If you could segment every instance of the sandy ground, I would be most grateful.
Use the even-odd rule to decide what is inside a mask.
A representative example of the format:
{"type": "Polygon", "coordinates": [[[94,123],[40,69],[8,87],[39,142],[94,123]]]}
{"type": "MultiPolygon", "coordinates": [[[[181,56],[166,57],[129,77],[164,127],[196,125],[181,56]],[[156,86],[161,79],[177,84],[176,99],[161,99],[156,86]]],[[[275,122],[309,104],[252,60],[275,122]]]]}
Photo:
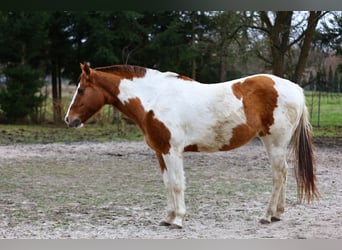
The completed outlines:
{"type": "Polygon", "coordinates": [[[142,142],[87,143],[19,145],[0,146],[0,238],[208,238],[212,239],[231,238],[262,238],[307,239],[317,238],[342,239],[342,145],[334,142],[317,142],[316,151],[318,187],[321,194],[321,199],[310,204],[297,204],[296,186],[291,168],[289,172],[286,210],[282,221],[266,225],[259,224],[259,219],[263,217],[271,193],[272,185],[270,166],[262,144],[258,141],[254,141],[249,144],[234,151],[208,154],[198,153],[187,153],[184,158],[187,187],[186,193],[187,219],[184,229],[172,230],[157,225],[164,216],[166,203],[164,186],[154,153],[142,142]]]}

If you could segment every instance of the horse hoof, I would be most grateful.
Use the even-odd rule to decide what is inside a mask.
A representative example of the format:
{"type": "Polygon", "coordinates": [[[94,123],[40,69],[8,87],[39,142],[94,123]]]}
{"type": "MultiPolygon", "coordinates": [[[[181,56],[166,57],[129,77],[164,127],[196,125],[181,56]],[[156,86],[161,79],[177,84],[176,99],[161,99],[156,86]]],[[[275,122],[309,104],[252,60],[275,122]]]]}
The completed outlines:
{"type": "Polygon", "coordinates": [[[281,220],[280,218],[275,217],[271,217],[271,222],[277,222],[281,220]]]}
{"type": "Polygon", "coordinates": [[[175,224],[171,224],[169,228],[172,229],[182,229],[182,226],[181,226],[175,224]]]}
{"type": "Polygon", "coordinates": [[[262,224],[270,224],[271,222],[265,219],[261,219],[260,222],[262,224]]]}
{"type": "Polygon", "coordinates": [[[159,224],[159,226],[170,226],[171,224],[167,222],[163,221],[162,220],[159,224]]]}

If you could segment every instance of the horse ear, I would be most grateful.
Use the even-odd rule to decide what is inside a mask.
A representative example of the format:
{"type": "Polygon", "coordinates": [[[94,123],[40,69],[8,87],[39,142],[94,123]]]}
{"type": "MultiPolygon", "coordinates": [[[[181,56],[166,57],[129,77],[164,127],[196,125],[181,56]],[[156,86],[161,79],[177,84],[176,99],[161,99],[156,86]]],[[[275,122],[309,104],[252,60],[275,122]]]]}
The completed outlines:
{"type": "Polygon", "coordinates": [[[84,64],[80,63],[80,65],[82,72],[86,74],[86,75],[89,80],[90,72],[90,68],[88,64],[86,63],[84,64]]]}

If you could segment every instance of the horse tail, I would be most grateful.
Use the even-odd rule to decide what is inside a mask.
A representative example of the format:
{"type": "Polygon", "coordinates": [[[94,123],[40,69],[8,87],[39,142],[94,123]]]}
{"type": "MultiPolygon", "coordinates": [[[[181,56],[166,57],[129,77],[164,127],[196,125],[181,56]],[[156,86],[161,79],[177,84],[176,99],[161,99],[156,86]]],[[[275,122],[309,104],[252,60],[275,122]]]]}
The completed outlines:
{"type": "Polygon", "coordinates": [[[309,204],[314,198],[318,199],[319,195],[316,185],[316,178],[315,171],[316,173],[314,154],[314,147],[313,149],[311,130],[312,128],[308,120],[308,115],[306,107],[304,103],[303,107],[302,114],[300,118],[299,123],[293,135],[292,139],[292,143],[294,155],[294,169],[297,186],[298,200],[301,204],[301,202],[306,199],[309,204]]]}

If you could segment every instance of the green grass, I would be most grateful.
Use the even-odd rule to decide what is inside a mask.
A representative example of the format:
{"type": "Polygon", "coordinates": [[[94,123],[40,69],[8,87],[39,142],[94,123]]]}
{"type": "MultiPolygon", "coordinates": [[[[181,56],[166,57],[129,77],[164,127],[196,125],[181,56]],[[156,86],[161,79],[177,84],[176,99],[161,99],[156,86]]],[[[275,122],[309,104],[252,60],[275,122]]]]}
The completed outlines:
{"type": "Polygon", "coordinates": [[[324,126],[326,127],[319,126],[321,127],[314,126],[313,129],[313,136],[316,137],[326,137],[330,138],[335,137],[342,137],[342,126],[324,126]]]}
{"type": "Polygon", "coordinates": [[[311,125],[312,123],[313,129],[313,133],[314,137],[342,137],[342,94],[334,93],[330,93],[322,92],[323,93],[316,92],[309,92],[309,91],[305,93],[306,97],[306,106],[307,104],[310,120],[311,125]]]}
{"type": "Polygon", "coordinates": [[[306,102],[310,116],[310,121],[313,126],[331,127],[338,126],[342,126],[342,94],[332,93],[321,93],[320,100],[319,99],[319,92],[306,92],[306,102]]]}

